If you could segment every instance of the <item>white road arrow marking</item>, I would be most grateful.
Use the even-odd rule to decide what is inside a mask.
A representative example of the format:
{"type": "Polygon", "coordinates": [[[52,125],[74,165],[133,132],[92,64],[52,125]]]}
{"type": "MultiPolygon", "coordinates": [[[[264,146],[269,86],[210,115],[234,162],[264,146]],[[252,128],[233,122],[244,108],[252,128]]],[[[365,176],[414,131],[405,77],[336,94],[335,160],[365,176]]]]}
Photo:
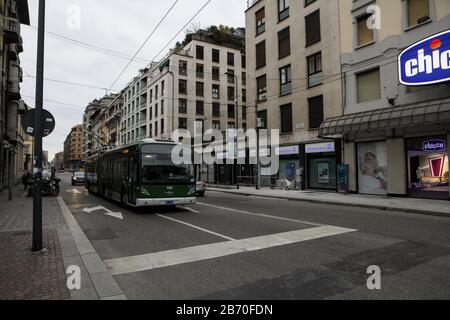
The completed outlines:
{"type": "Polygon", "coordinates": [[[102,210],[105,211],[103,214],[119,219],[123,220],[124,219],[122,213],[120,212],[113,212],[110,210],[102,206],[96,206],[98,207],[89,208],[85,208],[83,211],[83,212],[90,213],[102,210]]]}
{"type": "Polygon", "coordinates": [[[73,190],[69,190],[65,191],[68,193],[81,194],[82,194],[82,192],[76,189],[71,189],[73,190]]]}

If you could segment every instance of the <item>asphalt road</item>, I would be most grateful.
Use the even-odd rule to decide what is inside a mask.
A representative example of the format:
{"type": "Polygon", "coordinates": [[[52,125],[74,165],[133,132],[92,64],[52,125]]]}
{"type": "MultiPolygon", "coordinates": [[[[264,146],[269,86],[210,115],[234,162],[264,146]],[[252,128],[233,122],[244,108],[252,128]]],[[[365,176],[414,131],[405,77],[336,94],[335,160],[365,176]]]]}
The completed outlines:
{"type": "Polygon", "coordinates": [[[70,186],[70,175],[64,174],[61,195],[82,229],[110,270],[118,284],[128,299],[311,299],[450,299],[450,218],[338,206],[322,205],[265,198],[240,196],[210,192],[195,205],[173,209],[160,208],[139,210],[121,208],[118,204],[90,194],[81,187],[70,186]],[[381,269],[381,290],[369,290],[367,267],[375,265],[381,269]],[[83,209],[94,209],[100,206],[105,208],[88,213],[83,209]],[[114,216],[105,214],[109,210],[114,216]]]}

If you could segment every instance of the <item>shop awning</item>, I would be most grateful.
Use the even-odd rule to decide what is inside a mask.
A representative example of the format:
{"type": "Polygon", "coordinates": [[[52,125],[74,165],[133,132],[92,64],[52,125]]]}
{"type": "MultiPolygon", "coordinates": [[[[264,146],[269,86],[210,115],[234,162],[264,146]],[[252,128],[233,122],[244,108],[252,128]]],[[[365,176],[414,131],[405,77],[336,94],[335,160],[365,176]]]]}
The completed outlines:
{"type": "Polygon", "coordinates": [[[450,123],[450,99],[436,100],[429,102],[375,110],[347,115],[335,118],[328,119],[323,122],[319,131],[319,137],[331,137],[345,134],[366,132],[374,130],[411,127],[412,126],[419,126],[450,123]]]}

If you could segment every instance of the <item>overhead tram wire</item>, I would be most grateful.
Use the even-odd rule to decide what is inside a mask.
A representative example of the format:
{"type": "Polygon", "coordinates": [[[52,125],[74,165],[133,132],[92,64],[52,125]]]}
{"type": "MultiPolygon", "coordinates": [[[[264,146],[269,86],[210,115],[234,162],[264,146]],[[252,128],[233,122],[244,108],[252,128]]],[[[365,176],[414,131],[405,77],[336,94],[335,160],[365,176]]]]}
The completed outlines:
{"type": "MultiPolygon", "coordinates": [[[[54,32],[46,31],[46,33],[53,38],[63,41],[67,43],[87,49],[99,52],[103,54],[111,56],[128,60],[132,58],[127,54],[106,48],[99,47],[91,44],[74,39],[54,32]]],[[[143,58],[137,57],[133,60],[137,63],[148,63],[151,61],[143,58]]],[[[29,26],[25,25],[25,26],[32,30],[37,31],[37,28],[33,26],[29,26]]]]}
{"type": "Polygon", "coordinates": [[[142,44],[138,50],[123,69],[116,79],[114,81],[107,93],[111,91],[122,76],[134,60],[144,47],[163,22],[173,9],[180,0],[175,0],[171,7],[169,9],[158,23],[150,34],[147,38],[142,44]]]}
{"type": "Polygon", "coordinates": [[[177,38],[180,33],[184,31],[187,26],[207,7],[212,1],[213,0],[208,0],[196,13],[177,33],[171,38],[168,42],[158,53],[152,60],[152,61],[156,61],[156,60],[165,49],[177,38]]]}

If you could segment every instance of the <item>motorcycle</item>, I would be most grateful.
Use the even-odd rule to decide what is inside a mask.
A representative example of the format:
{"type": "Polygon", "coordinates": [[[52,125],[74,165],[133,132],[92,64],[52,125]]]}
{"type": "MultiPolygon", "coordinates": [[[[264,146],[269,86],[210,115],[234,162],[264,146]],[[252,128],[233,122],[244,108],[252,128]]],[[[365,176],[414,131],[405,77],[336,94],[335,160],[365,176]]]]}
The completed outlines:
{"type": "MultiPolygon", "coordinates": [[[[42,181],[42,196],[46,197],[51,196],[59,196],[60,192],[60,187],[59,185],[61,181],[61,179],[57,178],[52,178],[44,177],[42,181]]],[[[35,177],[32,178],[28,180],[28,184],[29,186],[27,196],[31,198],[34,194],[35,184],[35,177]]]]}

